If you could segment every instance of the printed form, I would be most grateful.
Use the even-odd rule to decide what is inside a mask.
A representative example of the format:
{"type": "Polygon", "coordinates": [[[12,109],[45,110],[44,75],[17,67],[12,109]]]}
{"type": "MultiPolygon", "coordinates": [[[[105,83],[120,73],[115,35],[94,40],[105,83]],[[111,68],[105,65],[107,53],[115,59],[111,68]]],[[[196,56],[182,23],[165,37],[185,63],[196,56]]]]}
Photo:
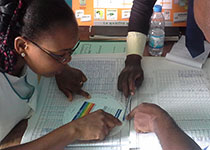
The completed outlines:
{"type": "MultiPolygon", "coordinates": [[[[146,102],[158,104],[168,112],[182,129],[189,135],[203,148],[210,144],[210,92],[209,83],[210,71],[209,73],[210,60],[208,60],[203,69],[197,69],[167,61],[165,58],[144,57],[142,62],[145,78],[142,86],[136,93],[132,100],[131,105],[132,109],[142,102],[146,102]]],[[[113,54],[109,55],[102,54],[98,55],[82,55],[74,56],[70,65],[80,69],[84,72],[88,79],[84,86],[84,90],[88,91],[91,94],[104,94],[113,96],[116,100],[125,105],[125,99],[121,92],[117,91],[117,79],[120,72],[124,66],[125,55],[117,54],[118,55],[113,54]]],[[[71,104],[58,89],[54,78],[42,78],[42,87],[38,105],[38,111],[29,121],[28,127],[22,140],[23,143],[33,140],[48,133],[54,129],[62,125],[62,122],[65,109],[71,104]]],[[[125,127],[120,132],[120,133],[113,136],[107,137],[104,141],[80,143],[74,143],[65,148],[78,149],[104,150],[108,148],[115,150],[128,150],[129,148],[152,149],[152,145],[157,149],[161,149],[158,139],[154,133],[142,134],[136,133],[133,127],[133,121],[130,121],[130,127],[128,121],[125,127]],[[155,144],[151,144],[152,141],[155,144]]],[[[75,96],[74,101],[82,97],[75,96]]]]}
{"type": "MultiPolygon", "coordinates": [[[[70,64],[71,65],[82,70],[89,80],[85,84],[83,89],[91,94],[103,94],[110,95],[118,101],[124,105],[125,105],[125,99],[123,95],[117,89],[117,79],[119,72],[120,72],[125,58],[116,56],[115,57],[100,55],[95,56],[89,55],[82,55],[78,56],[74,56],[70,64]]],[[[42,78],[41,82],[42,86],[40,95],[38,103],[38,111],[29,121],[27,130],[22,140],[22,143],[28,142],[32,140],[36,139],[50,132],[56,128],[60,127],[63,123],[64,112],[71,104],[61,91],[58,89],[54,78],[42,78]]],[[[108,136],[104,141],[79,142],[69,145],[67,149],[76,149],[80,147],[79,149],[96,146],[101,147],[107,146],[105,149],[108,147],[112,147],[112,149],[122,149],[119,147],[123,146],[124,148],[129,145],[129,122],[125,120],[125,124],[122,130],[117,134],[112,136],[108,136]]],[[[82,96],[75,96],[73,101],[75,101],[82,96]]]]}
{"type": "MultiPolygon", "coordinates": [[[[133,99],[131,108],[135,107],[139,104],[143,102],[154,103],[160,106],[167,111],[181,128],[189,135],[203,148],[204,148],[210,144],[210,108],[209,110],[210,102],[210,92],[209,87],[210,83],[208,71],[210,64],[210,60],[208,60],[203,69],[194,69],[191,67],[186,66],[167,61],[162,58],[148,58],[148,57],[143,60],[143,64],[144,76],[145,78],[141,88],[140,88],[133,99]]],[[[161,147],[157,138],[154,133],[144,134],[140,134],[136,133],[134,129],[131,129],[130,136],[131,146],[135,147],[139,147],[144,150],[154,149],[161,150],[161,147]]],[[[133,122],[131,122],[131,127],[133,127],[133,122]]]]}

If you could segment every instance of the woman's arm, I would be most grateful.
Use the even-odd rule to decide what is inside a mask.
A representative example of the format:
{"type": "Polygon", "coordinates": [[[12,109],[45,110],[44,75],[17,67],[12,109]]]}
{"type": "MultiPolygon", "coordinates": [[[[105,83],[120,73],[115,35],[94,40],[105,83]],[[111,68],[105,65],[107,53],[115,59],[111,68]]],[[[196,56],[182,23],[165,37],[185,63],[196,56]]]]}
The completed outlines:
{"type": "Polygon", "coordinates": [[[58,128],[50,133],[38,139],[28,143],[16,146],[5,149],[3,150],[55,150],[60,150],[64,149],[65,146],[77,140],[103,140],[115,126],[120,125],[121,125],[121,122],[110,114],[107,113],[101,110],[98,110],[98,111],[91,113],[86,116],[73,121],[59,128],[58,128]]]}
{"type": "Polygon", "coordinates": [[[64,147],[70,143],[74,142],[78,137],[77,132],[75,126],[71,123],[69,123],[59,128],[44,136],[38,139],[28,143],[12,147],[4,149],[7,150],[44,150],[48,149],[55,150],[59,150],[64,149],[64,147]]]}

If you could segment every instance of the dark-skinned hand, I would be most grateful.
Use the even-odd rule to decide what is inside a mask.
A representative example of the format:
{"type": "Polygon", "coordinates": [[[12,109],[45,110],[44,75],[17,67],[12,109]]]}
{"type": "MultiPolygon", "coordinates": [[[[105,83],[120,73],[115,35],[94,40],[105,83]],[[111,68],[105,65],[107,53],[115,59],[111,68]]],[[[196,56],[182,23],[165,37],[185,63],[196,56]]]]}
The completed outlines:
{"type": "Polygon", "coordinates": [[[110,132],[114,127],[122,125],[122,124],[119,119],[116,118],[110,114],[105,112],[102,110],[97,110],[97,111],[90,113],[87,115],[81,118],[75,120],[69,123],[76,128],[78,139],[79,140],[103,140],[110,132]]]}
{"type": "Polygon", "coordinates": [[[69,67],[71,66],[66,65],[64,70],[59,74],[55,75],[56,81],[59,89],[65,94],[67,98],[71,101],[73,100],[73,94],[76,94],[81,95],[89,99],[90,97],[89,93],[86,93],[88,92],[82,90],[83,83],[87,81],[87,79],[83,72],[75,68],[69,67]]]}
{"type": "Polygon", "coordinates": [[[123,92],[123,93],[126,98],[130,95],[134,95],[135,93],[136,88],[140,87],[143,81],[144,77],[143,71],[141,65],[141,56],[133,54],[132,55],[128,55],[125,61],[125,67],[121,72],[118,78],[118,90],[123,92]]]}

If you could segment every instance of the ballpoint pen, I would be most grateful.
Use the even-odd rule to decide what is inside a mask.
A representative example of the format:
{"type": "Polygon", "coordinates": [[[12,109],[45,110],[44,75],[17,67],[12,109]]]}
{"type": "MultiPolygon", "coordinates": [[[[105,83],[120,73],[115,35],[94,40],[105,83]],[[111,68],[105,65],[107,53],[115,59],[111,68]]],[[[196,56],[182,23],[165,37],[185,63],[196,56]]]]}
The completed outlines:
{"type": "Polygon", "coordinates": [[[127,98],[127,100],[124,113],[123,118],[123,122],[125,119],[128,107],[132,99],[132,95],[128,95],[130,96],[127,98]]]}

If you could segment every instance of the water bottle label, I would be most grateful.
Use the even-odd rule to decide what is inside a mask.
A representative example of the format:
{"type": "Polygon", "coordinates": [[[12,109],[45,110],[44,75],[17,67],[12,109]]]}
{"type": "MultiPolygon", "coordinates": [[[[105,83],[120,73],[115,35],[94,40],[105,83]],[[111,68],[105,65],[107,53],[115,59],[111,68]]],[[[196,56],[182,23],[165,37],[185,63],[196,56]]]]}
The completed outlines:
{"type": "Polygon", "coordinates": [[[158,36],[151,35],[149,38],[149,46],[153,48],[163,48],[164,42],[164,35],[158,36]]]}

